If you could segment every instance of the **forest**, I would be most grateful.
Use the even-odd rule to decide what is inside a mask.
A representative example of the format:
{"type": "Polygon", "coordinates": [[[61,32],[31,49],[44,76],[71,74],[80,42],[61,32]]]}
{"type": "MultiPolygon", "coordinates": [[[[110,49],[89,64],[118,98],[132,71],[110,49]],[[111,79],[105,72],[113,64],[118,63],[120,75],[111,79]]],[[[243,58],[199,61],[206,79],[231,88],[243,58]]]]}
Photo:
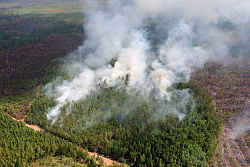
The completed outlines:
{"type": "Polygon", "coordinates": [[[56,66],[60,60],[60,58],[68,54],[79,46],[83,40],[83,16],[80,11],[82,2],[77,1],[63,1],[65,3],[60,3],[61,1],[21,1],[13,1],[0,2],[0,81],[0,107],[7,111],[10,115],[20,118],[26,114],[26,109],[31,101],[36,95],[36,90],[48,71],[56,66]]]}
{"type": "MultiPolygon", "coordinates": [[[[247,112],[249,108],[250,80],[249,66],[232,63],[225,65],[215,61],[209,61],[202,67],[192,73],[189,82],[175,84],[168,88],[172,92],[171,99],[158,99],[150,95],[145,100],[140,93],[129,93],[125,87],[108,87],[105,81],[97,86],[99,91],[94,90],[83,99],[66,104],[60,109],[61,113],[55,118],[55,122],[48,120],[47,115],[50,109],[57,105],[57,101],[54,97],[47,94],[45,88],[47,84],[55,81],[61,83],[65,80],[73,80],[65,70],[72,58],[66,56],[76,50],[84,42],[86,35],[82,25],[86,22],[84,15],[81,11],[84,3],[80,0],[5,0],[0,2],[0,164],[7,167],[12,166],[133,166],[165,166],[169,167],[218,166],[246,166],[250,164],[249,149],[250,139],[248,125],[242,124],[250,117],[247,112]],[[181,91],[190,95],[185,105],[180,105],[182,100],[181,91]],[[39,126],[43,131],[36,131],[27,127],[25,123],[39,126]],[[107,164],[99,155],[112,160],[113,164],[107,164]],[[173,110],[185,116],[180,118],[173,110]],[[16,121],[10,117],[16,118],[25,122],[16,121]],[[164,111],[158,112],[164,106],[164,111]],[[240,128],[236,129],[240,121],[240,128]]],[[[124,85],[128,84],[129,79],[128,75],[123,79],[124,85]]],[[[114,66],[116,60],[112,59],[110,65],[114,66]]],[[[153,24],[162,24],[152,20],[153,24]]],[[[159,46],[154,42],[155,50],[159,46]]],[[[101,5],[106,1],[100,0],[101,5]]]]}
{"type": "Polygon", "coordinates": [[[45,157],[56,157],[61,156],[68,157],[72,157],[73,161],[70,166],[74,166],[75,163],[80,165],[85,164],[89,166],[97,166],[97,160],[89,155],[84,149],[77,146],[76,144],[50,134],[42,132],[37,132],[30,128],[26,127],[24,123],[20,122],[14,120],[2,110],[0,110],[0,135],[1,139],[0,142],[0,160],[1,166],[7,167],[14,166],[20,167],[29,166],[30,163],[45,157]]]}
{"type": "MultiPolygon", "coordinates": [[[[175,85],[174,88],[178,90],[187,89],[193,94],[186,107],[188,111],[186,116],[182,121],[175,114],[164,114],[158,117],[154,114],[159,102],[152,99],[147,102],[142,102],[135,106],[131,102],[138,103],[138,97],[134,97],[130,95],[124,90],[116,88],[109,88],[101,87],[102,93],[94,93],[83,100],[76,102],[70,107],[72,111],[70,114],[66,114],[67,105],[62,108],[62,112],[58,118],[56,123],[52,124],[47,121],[47,108],[53,107],[56,103],[54,99],[41,92],[40,96],[32,104],[28,113],[27,122],[31,124],[35,124],[44,127],[45,131],[49,132],[64,139],[82,146],[88,150],[110,156],[114,159],[135,166],[207,166],[212,163],[212,159],[215,154],[218,142],[218,137],[222,129],[223,123],[222,117],[217,113],[211,97],[199,86],[192,80],[188,84],[182,83],[175,85]],[[128,114],[124,114],[124,109],[131,110],[128,114]]],[[[177,93],[172,96],[171,103],[178,104],[179,98],[177,93]]],[[[58,72],[51,73],[52,76],[63,75],[58,68],[58,72]]],[[[164,103],[169,103],[165,100],[164,103]]]]}

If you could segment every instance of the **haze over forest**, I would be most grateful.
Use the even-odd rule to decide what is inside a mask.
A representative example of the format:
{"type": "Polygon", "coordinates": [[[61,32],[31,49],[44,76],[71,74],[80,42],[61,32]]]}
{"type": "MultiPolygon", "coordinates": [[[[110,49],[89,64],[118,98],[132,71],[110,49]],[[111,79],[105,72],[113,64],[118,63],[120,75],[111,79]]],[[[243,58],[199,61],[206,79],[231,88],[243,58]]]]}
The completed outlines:
{"type": "Polygon", "coordinates": [[[248,166],[250,162],[249,145],[249,108],[249,79],[250,3],[246,0],[208,0],[204,2],[197,0],[186,1],[182,0],[83,0],[30,1],[26,0],[0,1],[0,72],[1,77],[0,90],[1,135],[0,146],[0,162],[5,166],[63,165],[68,166],[116,166],[125,164],[129,166],[248,166]],[[36,132],[26,126],[34,128],[42,131],[36,132]],[[94,152],[102,157],[93,157],[94,152]],[[22,120],[23,124],[11,119],[22,120]]]}

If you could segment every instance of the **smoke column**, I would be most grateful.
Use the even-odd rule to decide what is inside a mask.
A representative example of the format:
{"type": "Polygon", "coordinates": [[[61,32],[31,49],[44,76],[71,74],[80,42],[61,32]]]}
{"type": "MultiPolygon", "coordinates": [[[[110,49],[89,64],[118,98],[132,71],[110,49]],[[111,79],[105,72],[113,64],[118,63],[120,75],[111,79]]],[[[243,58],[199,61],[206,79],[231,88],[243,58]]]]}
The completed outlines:
{"type": "MultiPolygon", "coordinates": [[[[81,47],[76,51],[70,55],[73,60],[67,71],[73,79],[64,81],[58,85],[56,81],[45,86],[46,92],[54,96],[57,101],[57,105],[48,111],[47,118],[55,122],[60,112],[60,108],[68,103],[75,102],[86,97],[93,90],[97,90],[96,86],[105,82],[108,88],[114,86],[123,87],[125,86],[128,91],[132,90],[136,92],[140,92],[146,96],[152,91],[157,98],[165,98],[170,100],[172,91],[168,90],[173,84],[180,82],[188,82],[192,71],[192,67],[201,67],[208,60],[235,61],[229,58],[231,53],[230,48],[235,42],[235,33],[240,34],[245,31],[236,27],[249,27],[250,10],[250,3],[246,0],[208,0],[204,1],[198,0],[147,0],[115,1],[108,0],[102,5],[96,0],[86,0],[84,3],[84,10],[87,21],[84,27],[86,39],[81,47]],[[126,86],[122,78],[130,77],[126,86]],[[112,60],[116,60],[114,66],[111,65],[112,60]]],[[[178,92],[185,99],[189,96],[186,90],[178,92]]],[[[183,117],[177,110],[176,115],[183,117]]]]}

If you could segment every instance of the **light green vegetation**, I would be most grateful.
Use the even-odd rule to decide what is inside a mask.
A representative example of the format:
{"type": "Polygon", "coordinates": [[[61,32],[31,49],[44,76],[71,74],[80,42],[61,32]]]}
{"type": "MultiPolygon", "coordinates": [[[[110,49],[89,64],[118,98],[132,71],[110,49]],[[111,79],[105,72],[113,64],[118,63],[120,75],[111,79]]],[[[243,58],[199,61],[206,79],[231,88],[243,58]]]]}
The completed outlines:
{"type": "Polygon", "coordinates": [[[81,12],[83,5],[82,3],[76,3],[64,2],[66,3],[50,4],[40,4],[34,5],[34,4],[25,6],[6,8],[4,11],[5,15],[6,14],[12,15],[10,14],[17,15],[25,15],[32,14],[33,16],[40,15],[46,15],[51,17],[55,17],[66,22],[73,23],[81,24],[84,22],[84,18],[82,12],[81,12]]]}

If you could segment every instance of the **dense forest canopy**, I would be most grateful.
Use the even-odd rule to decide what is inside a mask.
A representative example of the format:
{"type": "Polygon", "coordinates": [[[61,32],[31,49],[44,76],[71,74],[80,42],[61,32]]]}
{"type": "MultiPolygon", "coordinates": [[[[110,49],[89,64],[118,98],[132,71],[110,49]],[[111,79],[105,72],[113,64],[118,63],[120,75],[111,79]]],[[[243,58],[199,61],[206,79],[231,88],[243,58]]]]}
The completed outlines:
{"type": "Polygon", "coordinates": [[[1,136],[0,145],[0,160],[1,166],[7,167],[12,166],[16,166],[20,167],[29,166],[30,163],[42,158],[47,157],[61,156],[68,157],[72,157],[75,161],[77,160],[83,162],[80,164],[87,164],[91,166],[96,166],[96,158],[90,158],[89,154],[84,150],[76,145],[68,141],[44,132],[36,132],[32,129],[25,126],[25,123],[21,122],[18,122],[14,120],[0,109],[0,138],[1,136]]]}
{"type": "MultiPolygon", "coordinates": [[[[175,85],[173,89],[177,91],[173,95],[171,101],[158,101],[152,98],[146,101],[141,100],[141,96],[135,96],[128,94],[126,90],[113,87],[109,88],[101,87],[101,92],[94,92],[84,99],[71,104],[69,103],[61,108],[61,114],[57,117],[57,121],[52,124],[47,121],[47,108],[53,107],[56,103],[55,99],[43,93],[32,105],[27,118],[28,123],[37,124],[45,128],[45,130],[77,144],[81,145],[91,151],[96,151],[106,155],[110,155],[116,160],[129,163],[138,166],[144,165],[151,166],[207,166],[210,162],[215,153],[218,140],[218,136],[222,128],[222,119],[213,105],[213,101],[207,93],[191,80],[188,84],[182,83],[175,85]],[[171,103],[178,104],[181,100],[177,90],[187,90],[192,94],[185,104],[185,111],[186,116],[181,119],[172,112],[171,103]],[[157,107],[160,107],[159,103],[165,103],[167,107],[166,111],[157,116],[157,107]],[[70,112],[66,111],[70,109],[70,112]]],[[[59,71],[50,75],[65,74],[59,71]]],[[[179,108],[180,110],[184,110],[184,108],[179,108]]]]}
{"type": "MultiPolygon", "coordinates": [[[[160,8],[166,4],[163,0],[161,5],[152,5],[145,6],[146,1],[135,0],[130,3],[122,3],[113,1],[109,4],[106,0],[89,1],[73,0],[11,0],[0,2],[0,70],[1,74],[0,91],[0,163],[4,166],[27,166],[50,157],[73,161],[74,165],[103,166],[103,160],[89,157],[88,151],[102,154],[112,159],[133,166],[205,166],[214,165],[213,157],[215,155],[220,136],[223,132],[223,118],[228,119],[232,114],[236,114],[247,105],[242,97],[247,98],[249,77],[249,69],[243,67],[239,70],[232,65],[220,73],[223,65],[215,63],[204,63],[209,59],[217,60],[218,56],[229,61],[248,60],[248,47],[247,43],[249,36],[248,24],[243,17],[238,17],[241,12],[232,12],[230,4],[226,6],[228,13],[224,15],[218,11],[211,10],[214,17],[210,18],[205,11],[201,16],[197,10],[190,15],[190,5],[184,5],[185,10],[180,11],[183,7],[182,3],[171,4],[167,5],[169,13],[165,13],[166,9],[160,8]],[[37,132],[26,127],[25,123],[13,121],[6,113],[19,119],[28,116],[24,120],[28,123],[40,126],[45,132],[37,132]],[[197,65],[200,69],[192,74],[193,67],[197,65]],[[234,92],[240,92],[236,97],[234,92]],[[216,111],[215,103],[218,107],[216,111]]],[[[243,6],[239,3],[237,10],[243,6]]],[[[217,4],[217,10],[221,4],[217,4]]]]}

